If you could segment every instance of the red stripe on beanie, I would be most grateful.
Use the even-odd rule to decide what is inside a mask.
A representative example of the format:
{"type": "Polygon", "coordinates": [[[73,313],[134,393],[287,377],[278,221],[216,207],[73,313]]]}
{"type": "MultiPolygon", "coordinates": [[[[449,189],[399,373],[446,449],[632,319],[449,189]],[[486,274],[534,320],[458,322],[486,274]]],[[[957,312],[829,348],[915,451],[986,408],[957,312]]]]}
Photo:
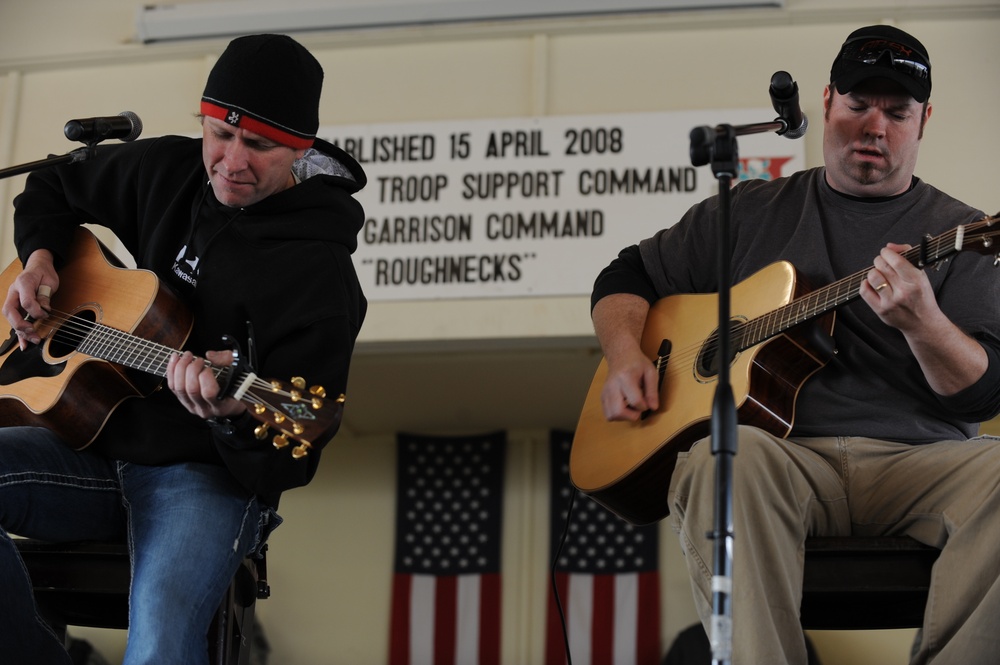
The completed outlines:
{"type": "MultiPolygon", "coordinates": [[[[240,128],[254,133],[294,149],[308,149],[314,144],[314,137],[304,137],[296,135],[262,121],[249,116],[242,112],[238,112],[239,118],[235,125],[240,128]]],[[[201,113],[206,116],[212,117],[227,123],[233,125],[229,120],[230,110],[202,99],[201,104],[201,113]]]]}

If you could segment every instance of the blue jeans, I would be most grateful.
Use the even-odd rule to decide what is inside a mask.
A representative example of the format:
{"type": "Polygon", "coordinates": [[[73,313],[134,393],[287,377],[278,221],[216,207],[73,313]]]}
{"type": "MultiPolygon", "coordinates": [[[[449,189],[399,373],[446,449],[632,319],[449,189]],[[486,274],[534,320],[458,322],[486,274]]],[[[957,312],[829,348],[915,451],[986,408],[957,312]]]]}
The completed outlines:
{"type": "Polygon", "coordinates": [[[224,467],[197,463],[148,466],[114,461],[87,451],[75,452],[44,428],[0,428],[0,644],[5,662],[70,664],[67,652],[38,616],[27,574],[8,533],[49,541],[96,540],[126,540],[132,564],[129,616],[129,637],[123,665],[190,665],[208,662],[207,630],[213,615],[242,559],[259,547],[261,539],[280,521],[270,509],[259,506],[256,498],[240,486],[224,467]]]}

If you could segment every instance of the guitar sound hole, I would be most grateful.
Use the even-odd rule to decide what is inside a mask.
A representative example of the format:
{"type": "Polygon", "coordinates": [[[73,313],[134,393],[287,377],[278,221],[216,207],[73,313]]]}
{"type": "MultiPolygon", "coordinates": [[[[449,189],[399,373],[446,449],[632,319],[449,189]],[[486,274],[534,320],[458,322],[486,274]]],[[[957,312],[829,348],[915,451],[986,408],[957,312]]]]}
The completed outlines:
{"type": "Polygon", "coordinates": [[[75,312],[63,325],[56,329],[50,341],[48,350],[50,355],[57,358],[69,355],[77,350],[80,344],[91,330],[96,320],[96,311],[88,309],[75,312]]]}
{"type": "MultiPolygon", "coordinates": [[[[697,374],[702,378],[711,379],[717,377],[719,370],[719,340],[717,329],[704,342],[699,352],[695,366],[697,374]]],[[[738,354],[740,339],[734,331],[736,327],[742,324],[743,320],[733,319],[730,323],[730,347],[731,353],[729,361],[730,365],[738,354]]]]}

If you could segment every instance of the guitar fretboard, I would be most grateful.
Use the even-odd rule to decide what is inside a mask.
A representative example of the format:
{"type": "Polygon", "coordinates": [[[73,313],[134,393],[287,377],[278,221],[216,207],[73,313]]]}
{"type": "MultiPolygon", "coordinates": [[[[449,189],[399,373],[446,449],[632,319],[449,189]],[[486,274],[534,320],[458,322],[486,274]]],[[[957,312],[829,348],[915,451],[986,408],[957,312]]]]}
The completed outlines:
{"type": "MultiPolygon", "coordinates": [[[[89,329],[83,336],[77,347],[78,351],[90,356],[118,364],[160,377],[165,377],[170,357],[181,352],[167,346],[159,344],[101,324],[90,324],[89,329]]],[[[218,378],[227,369],[213,366],[206,361],[218,378]]]]}
{"type": "MultiPolygon", "coordinates": [[[[824,287],[811,292],[779,308],[734,327],[732,333],[735,349],[743,351],[801,324],[828,312],[859,297],[862,282],[866,279],[870,268],[866,268],[824,287]]],[[[934,238],[926,237],[920,245],[900,254],[916,267],[925,268],[969,247],[983,251],[992,247],[994,233],[984,233],[974,236],[981,228],[992,226],[997,218],[988,218],[979,222],[957,227],[934,238]]]]}

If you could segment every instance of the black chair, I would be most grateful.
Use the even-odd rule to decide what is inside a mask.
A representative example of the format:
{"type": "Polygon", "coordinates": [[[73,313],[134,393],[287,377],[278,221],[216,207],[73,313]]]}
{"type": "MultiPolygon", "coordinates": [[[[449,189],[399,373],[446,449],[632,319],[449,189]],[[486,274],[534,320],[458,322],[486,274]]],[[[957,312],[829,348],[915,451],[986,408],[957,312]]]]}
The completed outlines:
{"type": "Polygon", "coordinates": [[[940,551],[907,537],[818,537],[807,539],[802,602],[800,615],[803,628],[829,630],[889,629],[921,627],[930,585],[931,571],[940,551]]]}
{"type": "MultiPolygon", "coordinates": [[[[65,639],[68,625],[123,629],[128,627],[128,598],[130,579],[130,561],[125,543],[78,542],[57,544],[25,539],[15,539],[16,543],[31,578],[39,611],[57,634],[65,639]]],[[[269,597],[270,593],[266,572],[266,558],[248,558],[243,561],[217,610],[209,632],[209,662],[213,665],[248,665],[254,639],[254,615],[256,600],[269,597]]]]}

